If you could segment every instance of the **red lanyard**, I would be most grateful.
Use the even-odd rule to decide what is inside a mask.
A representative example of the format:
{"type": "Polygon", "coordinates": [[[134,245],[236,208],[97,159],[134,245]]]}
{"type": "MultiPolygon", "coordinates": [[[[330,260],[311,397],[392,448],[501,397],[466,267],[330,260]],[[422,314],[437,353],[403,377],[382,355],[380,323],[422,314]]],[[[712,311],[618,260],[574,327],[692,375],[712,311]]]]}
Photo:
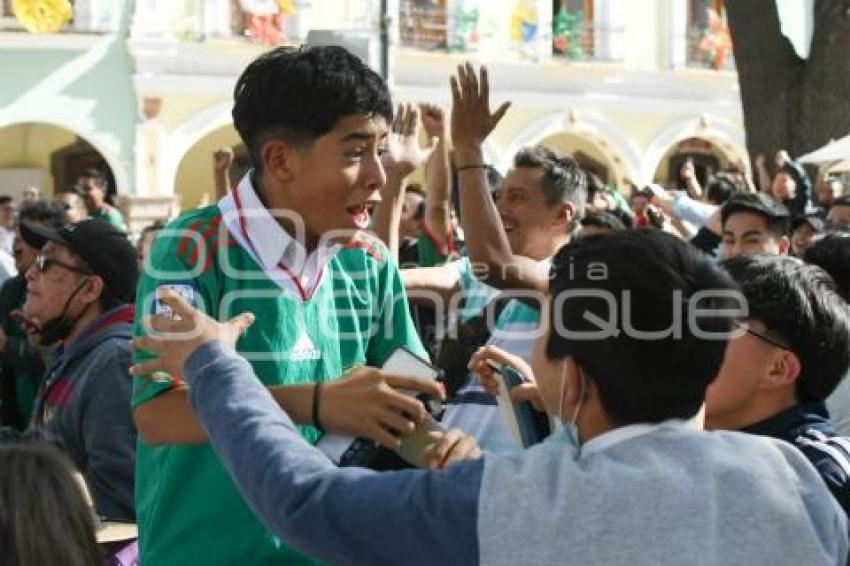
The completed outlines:
{"type": "MultiPolygon", "coordinates": [[[[321,267],[313,287],[308,294],[302,285],[300,279],[294,275],[288,267],[281,261],[276,266],[285,272],[297,289],[302,300],[306,301],[312,298],[322,279],[324,266],[321,267]]],[[[250,247],[254,254],[259,260],[260,256],[251,240],[247,230],[246,221],[239,194],[239,187],[237,186],[233,191],[234,201],[236,206],[239,219],[239,224],[242,235],[250,247]]]]}

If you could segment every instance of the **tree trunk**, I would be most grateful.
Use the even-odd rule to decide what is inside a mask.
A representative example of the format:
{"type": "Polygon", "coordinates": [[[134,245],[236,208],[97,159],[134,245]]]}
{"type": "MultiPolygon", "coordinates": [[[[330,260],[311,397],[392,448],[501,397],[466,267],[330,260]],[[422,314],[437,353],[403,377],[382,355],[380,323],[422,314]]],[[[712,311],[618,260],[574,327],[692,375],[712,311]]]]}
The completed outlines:
{"type": "Polygon", "coordinates": [[[850,134],[850,15],[850,4],[845,0],[819,0],[815,2],[814,34],[808,59],[799,58],[788,40],[782,35],[775,0],[727,0],[726,7],[739,79],[748,150],[752,160],[760,153],[769,158],[779,149],[786,149],[793,158],[818,148],[832,139],[850,134]]]}

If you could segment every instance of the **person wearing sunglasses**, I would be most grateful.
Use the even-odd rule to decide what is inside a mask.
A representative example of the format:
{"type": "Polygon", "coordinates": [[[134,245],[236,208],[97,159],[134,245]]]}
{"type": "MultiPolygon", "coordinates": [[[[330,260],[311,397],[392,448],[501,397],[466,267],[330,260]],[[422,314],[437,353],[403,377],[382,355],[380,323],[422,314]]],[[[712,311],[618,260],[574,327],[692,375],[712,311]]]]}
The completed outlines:
{"type": "Polygon", "coordinates": [[[43,345],[56,345],[36,396],[34,409],[24,436],[53,444],[71,458],[89,485],[98,514],[123,520],[134,520],[134,462],[136,434],[130,410],[131,380],[128,370],[131,359],[130,345],[138,269],[135,250],[123,233],[100,219],[87,219],[56,228],[27,222],[21,224],[21,236],[31,246],[40,250],[26,273],[27,292],[22,314],[36,327],[35,332],[43,345]]]}
{"type": "Polygon", "coordinates": [[[707,390],[705,428],[735,430],[785,440],[800,449],[818,471],[845,512],[850,511],[850,439],[838,436],[832,423],[824,401],[836,388],[850,366],[850,312],[829,275],[820,268],[791,257],[745,254],[727,260],[722,264],[739,285],[748,305],[748,317],[738,322],[737,337],[730,340],[717,378],[707,390]]]}
{"type": "Polygon", "coordinates": [[[28,222],[49,226],[61,225],[62,212],[57,205],[43,201],[26,203],[21,208],[15,231],[13,253],[17,275],[0,286],[0,425],[12,427],[17,430],[23,430],[28,423],[38,385],[45,372],[45,364],[39,348],[29,342],[26,327],[20,317],[25,300],[27,283],[25,273],[33,263],[39,250],[29,245],[21,236],[21,223],[28,222]]]}

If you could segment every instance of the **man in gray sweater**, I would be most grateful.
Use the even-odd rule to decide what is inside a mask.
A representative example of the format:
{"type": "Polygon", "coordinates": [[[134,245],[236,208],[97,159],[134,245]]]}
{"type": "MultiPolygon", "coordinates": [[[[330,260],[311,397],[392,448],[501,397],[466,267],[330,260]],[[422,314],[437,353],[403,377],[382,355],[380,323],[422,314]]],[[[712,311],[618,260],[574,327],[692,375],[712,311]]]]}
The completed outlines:
{"type": "Polygon", "coordinates": [[[234,352],[233,345],[252,319],[248,313],[222,325],[195,311],[172,292],[163,297],[180,319],[153,318],[152,325],[166,335],[138,339],[137,345],[161,356],[130,370],[139,373],[181,370],[191,388],[191,401],[211,441],[248,503],[273,531],[297,549],[327,563],[366,564],[544,564],[569,562],[583,565],[764,564],[781,565],[846,564],[848,549],[847,520],[812,466],[793,446],[776,440],[731,432],[701,432],[696,426],[706,389],[720,367],[732,321],[728,313],[737,307],[733,283],[700,253],[668,234],[632,231],[581,239],[564,247],[555,258],[550,300],[543,320],[549,324],[535,344],[532,366],[543,404],[565,427],[546,442],[524,452],[456,462],[441,471],[410,470],[383,474],[359,468],[339,468],[300,438],[293,423],[252,375],[251,366],[234,352]]]}

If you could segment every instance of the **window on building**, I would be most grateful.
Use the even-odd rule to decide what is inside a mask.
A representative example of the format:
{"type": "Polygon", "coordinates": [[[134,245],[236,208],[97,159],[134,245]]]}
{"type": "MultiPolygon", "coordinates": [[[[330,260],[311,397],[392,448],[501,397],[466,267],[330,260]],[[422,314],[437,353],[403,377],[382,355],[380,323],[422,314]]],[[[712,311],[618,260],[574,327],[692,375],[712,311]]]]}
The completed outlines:
{"type": "Polygon", "coordinates": [[[553,43],[552,47],[554,55],[574,60],[593,59],[595,55],[594,48],[594,0],[554,0],[553,5],[552,31],[553,43]]]}
{"type": "Polygon", "coordinates": [[[688,0],[687,53],[687,66],[709,68],[717,70],[734,70],[731,38],[723,0],[688,0]]]}
{"type": "Polygon", "coordinates": [[[421,49],[446,49],[448,45],[448,19],[447,0],[402,0],[399,5],[399,23],[400,41],[403,46],[414,47],[421,49]]]}

